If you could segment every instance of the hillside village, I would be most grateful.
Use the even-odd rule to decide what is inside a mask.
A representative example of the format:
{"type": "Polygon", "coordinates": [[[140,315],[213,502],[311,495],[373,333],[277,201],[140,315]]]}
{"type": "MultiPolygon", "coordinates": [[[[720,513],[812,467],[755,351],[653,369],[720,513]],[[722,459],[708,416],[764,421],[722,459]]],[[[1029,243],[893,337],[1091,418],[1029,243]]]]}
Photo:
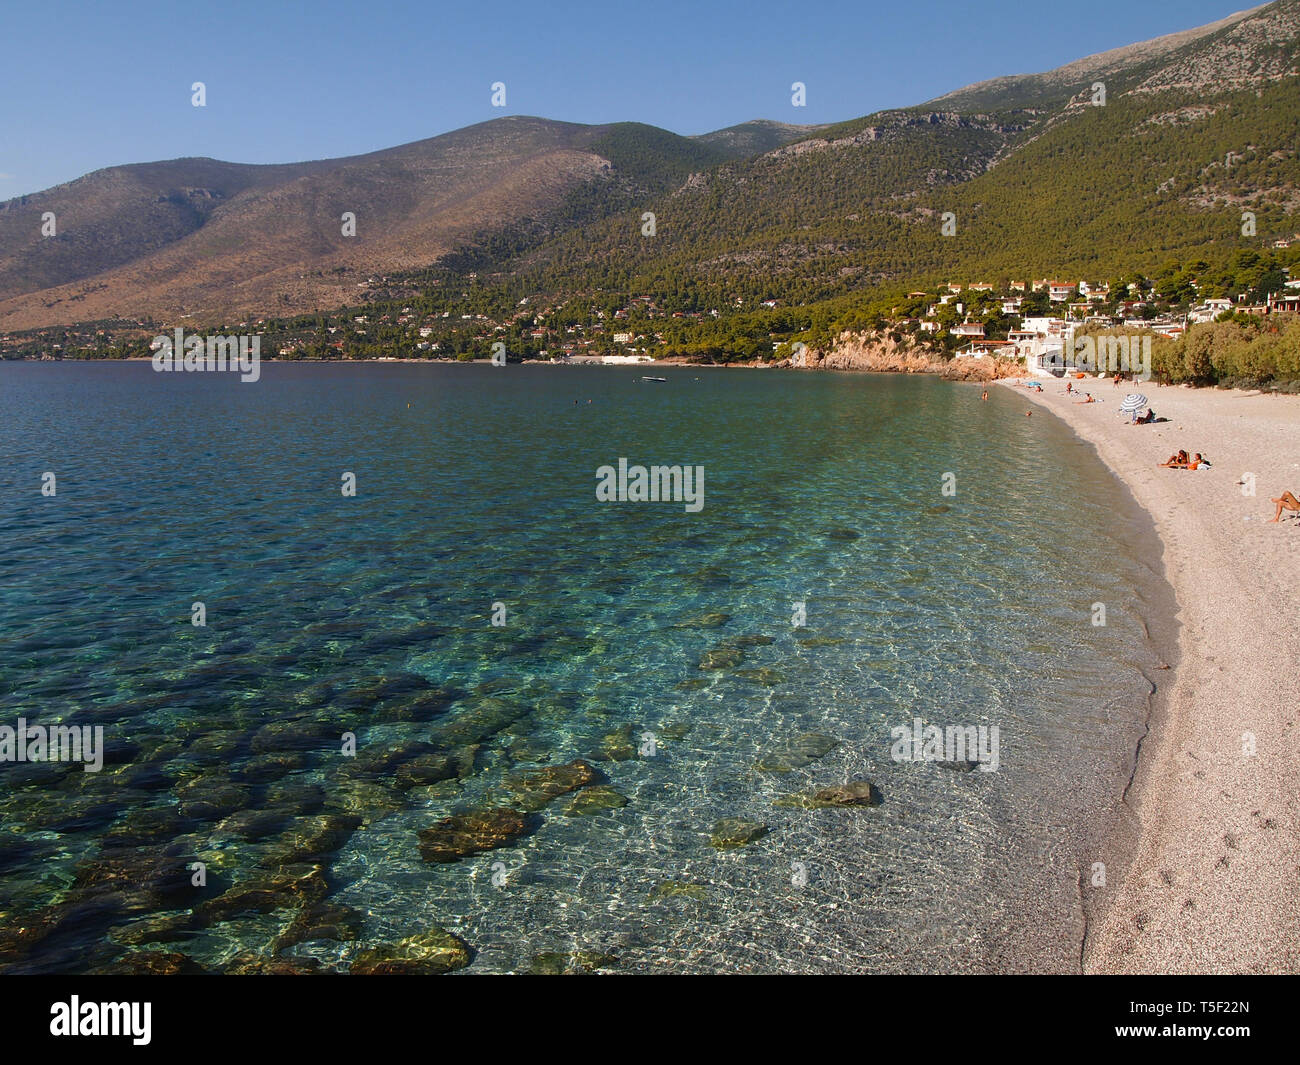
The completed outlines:
{"type": "MultiPolygon", "coordinates": [[[[708,362],[755,361],[802,365],[795,343],[810,324],[806,310],[769,297],[750,307],[742,296],[708,310],[686,309],[661,296],[641,295],[620,299],[608,293],[551,299],[539,294],[521,297],[504,313],[475,290],[475,273],[458,279],[467,286],[456,299],[449,290],[434,296],[405,292],[411,302],[393,306],[386,298],[403,292],[402,280],[379,276],[365,282],[374,301],[355,308],[287,320],[261,317],[216,325],[187,324],[190,314],[167,324],[134,318],[0,334],[0,358],[121,358],[148,356],[152,337],[179,325],[193,332],[262,335],[262,357],[291,360],[354,359],[466,361],[490,357],[494,343],[504,343],[508,360],[616,364],[679,358],[708,362]],[[697,337],[724,337],[702,356],[697,337]]],[[[872,317],[867,327],[949,357],[1024,359],[1030,368],[1043,366],[1069,347],[1078,329],[1138,329],[1171,339],[1180,338],[1190,326],[1234,316],[1263,317],[1282,312],[1300,312],[1300,274],[1292,248],[1300,249],[1300,235],[1267,242],[1264,251],[1237,253],[1251,278],[1272,277],[1272,281],[1203,284],[1195,277],[1153,279],[1136,274],[1108,282],[1044,277],[1034,280],[954,281],[906,292],[872,317]]]]}

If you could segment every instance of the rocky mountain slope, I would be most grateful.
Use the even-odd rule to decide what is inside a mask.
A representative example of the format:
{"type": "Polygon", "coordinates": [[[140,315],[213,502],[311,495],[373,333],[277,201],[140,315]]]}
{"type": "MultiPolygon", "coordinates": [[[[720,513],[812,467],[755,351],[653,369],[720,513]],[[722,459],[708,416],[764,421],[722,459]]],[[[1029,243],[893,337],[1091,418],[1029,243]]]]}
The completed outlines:
{"type": "Polygon", "coordinates": [[[495,286],[502,293],[697,292],[701,302],[776,299],[806,304],[910,279],[1075,271],[1106,278],[1170,259],[1254,246],[1300,228],[1300,165],[1295,134],[1300,113],[1300,0],[1281,0],[1214,23],[1077,61],[1057,70],[983,82],[915,108],[887,111],[823,128],[757,121],[691,138],[640,124],[585,126],[532,118],[504,118],[410,145],[347,159],[264,167],[192,159],[114,168],[0,206],[0,327],[11,329],[131,315],[226,320],[245,313],[285,315],[367,302],[377,275],[495,286]],[[45,211],[57,215],[57,236],[40,235],[45,211]],[[341,233],[343,212],[356,215],[356,236],[341,233]],[[656,214],[655,237],[643,236],[641,217],[656,214]],[[1255,214],[1257,234],[1243,234],[1241,214],[1255,214]],[[1097,81],[1106,83],[1104,106],[1095,106],[1097,81]]]}

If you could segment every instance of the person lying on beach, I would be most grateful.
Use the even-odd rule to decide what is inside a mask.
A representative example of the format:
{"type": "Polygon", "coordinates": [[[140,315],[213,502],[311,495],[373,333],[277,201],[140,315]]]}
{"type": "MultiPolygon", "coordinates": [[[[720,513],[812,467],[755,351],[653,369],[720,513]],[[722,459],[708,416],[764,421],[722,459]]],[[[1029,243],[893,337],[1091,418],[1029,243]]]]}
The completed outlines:
{"type": "Polygon", "coordinates": [[[1271,499],[1277,506],[1274,518],[1268,520],[1273,523],[1279,522],[1283,510],[1294,511],[1300,513],[1300,501],[1289,491],[1284,491],[1280,497],[1275,499],[1271,499]]]}
{"type": "Polygon", "coordinates": [[[1081,404],[1085,404],[1097,402],[1091,393],[1084,393],[1086,398],[1082,400],[1076,400],[1076,405],[1081,404]]]}
{"type": "Polygon", "coordinates": [[[1192,461],[1186,466],[1190,470],[1195,470],[1202,467],[1208,469],[1211,465],[1209,461],[1203,458],[1202,454],[1197,452],[1192,461]]]}
{"type": "Polygon", "coordinates": [[[1187,468],[1189,461],[1188,453],[1184,450],[1180,450],[1176,454],[1171,456],[1167,461],[1157,465],[1167,468],[1187,468]]]}
{"type": "Polygon", "coordinates": [[[1146,413],[1146,414],[1136,419],[1136,424],[1149,424],[1155,421],[1155,414],[1154,410],[1149,408],[1146,413]]]}

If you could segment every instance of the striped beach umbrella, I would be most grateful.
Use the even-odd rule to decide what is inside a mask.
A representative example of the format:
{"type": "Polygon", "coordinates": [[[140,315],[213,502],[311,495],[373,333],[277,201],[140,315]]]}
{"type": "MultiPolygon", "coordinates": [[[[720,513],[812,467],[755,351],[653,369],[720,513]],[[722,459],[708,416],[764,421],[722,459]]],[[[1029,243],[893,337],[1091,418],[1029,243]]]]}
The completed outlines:
{"type": "Polygon", "coordinates": [[[1131,393],[1126,395],[1119,408],[1121,413],[1134,413],[1144,408],[1148,405],[1148,399],[1144,394],[1136,393],[1131,393]]]}

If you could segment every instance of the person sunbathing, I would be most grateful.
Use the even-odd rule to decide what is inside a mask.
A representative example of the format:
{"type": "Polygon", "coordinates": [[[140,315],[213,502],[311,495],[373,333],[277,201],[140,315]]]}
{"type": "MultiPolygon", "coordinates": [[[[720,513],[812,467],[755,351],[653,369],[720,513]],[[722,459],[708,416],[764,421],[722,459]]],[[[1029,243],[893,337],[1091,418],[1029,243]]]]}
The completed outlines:
{"type": "Polygon", "coordinates": [[[1201,467],[1210,468],[1211,464],[1207,459],[1204,459],[1201,453],[1196,453],[1192,461],[1186,466],[1190,470],[1195,470],[1201,467]]]}
{"type": "Polygon", "coordinates": [[[1076,400],[1076,405],[1087,404],[1097,402],[1091,393],[1083,393],[1087,397],[1081,400],[1076,400]]]}
{"type": "Polygon", "coordinates": [[[1284,509],[1291,511],[1300,512],[1300,501],[1290,491],[1284,491],[1281,497],[1269,500],[1277,504],[1277,506],[1274,518],[1268,521],[1275,523],[1279,522],[1282,513],[1284,509]]]}
{"type": "Polygon", "coordinates": [[[1176,454],[1171,456],[1166,462],[1159,464],[1160,467],[1171,468],[1186,468],[1189,463],[1188,453],[1184,450],[1180,450],[1176,454]]]}

